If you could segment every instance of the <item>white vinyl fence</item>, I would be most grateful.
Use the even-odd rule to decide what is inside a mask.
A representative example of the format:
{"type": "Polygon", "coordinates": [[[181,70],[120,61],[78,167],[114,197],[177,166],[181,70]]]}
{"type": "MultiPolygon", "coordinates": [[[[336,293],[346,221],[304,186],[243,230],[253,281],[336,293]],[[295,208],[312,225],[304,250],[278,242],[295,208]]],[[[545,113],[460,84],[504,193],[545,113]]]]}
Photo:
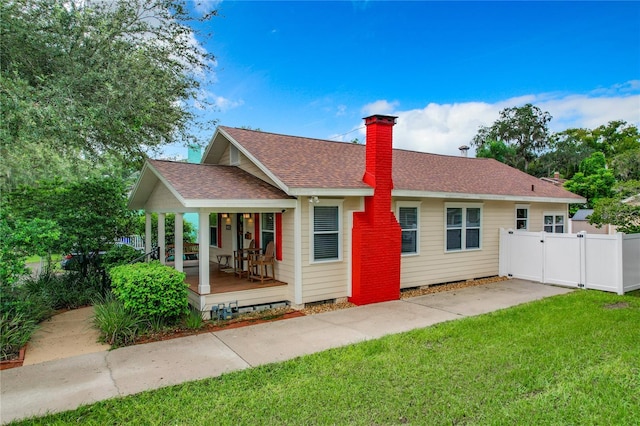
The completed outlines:
{"type": "Polygon", "coordinates": [[[557,234],[542,232],[526,232],[500,229],[500,254],[499,275],[553,284],[606,291],[622,294],[640,288],[640,234],[626,234],[601,235],[581,233],[577,234],[557,234]]]}

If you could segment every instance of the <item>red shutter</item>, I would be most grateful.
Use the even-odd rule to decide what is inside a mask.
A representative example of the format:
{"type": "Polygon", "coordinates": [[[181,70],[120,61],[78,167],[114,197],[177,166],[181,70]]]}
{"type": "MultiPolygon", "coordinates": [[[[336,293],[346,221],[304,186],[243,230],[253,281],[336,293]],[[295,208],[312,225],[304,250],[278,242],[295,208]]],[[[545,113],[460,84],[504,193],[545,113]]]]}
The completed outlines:
{"type": "Polygon", "coordinates": [[[218,248],[222,248],[222,225],[223,227],[222,220],[222,214],[218,212],[217,223],[217,244],[218,248]]]}
{"type": "Polygon", "coordinates": [[[275,213],[275,240],[276,256],[276,260],[281,261],[283,257],[282,254],[282,213],[275,213]]]}

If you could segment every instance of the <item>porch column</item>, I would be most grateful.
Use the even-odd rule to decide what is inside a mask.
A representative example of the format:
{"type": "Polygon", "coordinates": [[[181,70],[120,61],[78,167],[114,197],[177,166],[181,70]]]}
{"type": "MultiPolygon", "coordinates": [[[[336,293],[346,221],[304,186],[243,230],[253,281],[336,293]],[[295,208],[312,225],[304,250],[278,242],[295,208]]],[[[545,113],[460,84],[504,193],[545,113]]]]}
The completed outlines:
{"type": "Polygon", "coordinates": [[[210,288],[209,251],[210,238],[209,234],[210,230],[209,217],[209,213],[201,210],[199,213],[199,235],[198,239],[199,245],[199,253],[198,257],[199,261],[199,281],[198,292],[201,294],[205,294],[210,293],[210,288]]]}
{"type": "Polygon", "coordinates": [[[174,239],[175,254],[174,258],[175,264],[175,269],[181,272],[183,271],[183,253],[184,249],[183,238],[183,213],[176,213],[175,216],[174,239]]]}
{"type": "Polygon", "coordinates": [[[165,213],[158,213],[158,239],[159,255],[161,264],[166,264],[166,258],[165,235],[165,213]]]}
{"type": "Polygon", "coordinates": [[[147,212],[145,212],[145,253],[150,253],[152,249],[152,217],[151,213],[147,212]]]}

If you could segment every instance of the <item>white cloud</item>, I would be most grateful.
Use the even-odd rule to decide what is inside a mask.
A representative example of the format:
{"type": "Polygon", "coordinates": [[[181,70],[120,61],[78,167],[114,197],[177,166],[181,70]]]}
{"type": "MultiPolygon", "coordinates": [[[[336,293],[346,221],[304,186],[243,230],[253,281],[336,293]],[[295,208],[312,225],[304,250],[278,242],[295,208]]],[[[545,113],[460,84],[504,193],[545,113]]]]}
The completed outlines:
{"type": "Polygon", "coordinates": [[[362,112],[367,116],[377,114],[390,114],[396,107],[400,103],[397,101],[391,101],[391,102],[384,100],[379,100],[372,103],[366,105],[362,108],[362,112]]]}
{"type": "MultiPolygon", "coordinates": [[[[498,117],[500,111],[506,108],[532,103],[553,116],[548,128],[555,132],[571,128],[594,128],[614,120],[622,120],[640,127],[640,81],[629,82],[603,89],[598,89],[586,94],[547,93],[515,97],[494,103],[472,102],[449,104],[438,104],[432,103],[421,109],[403,111],[394,109],[399,103],[379,100],[364,107],[362,111],[368,114],[389,114],[398,116],[397,124],[394,128],[394,147],[404,149],[450,155],[459,155],[458,146],[469,145],[481,125],[490,126],[498,117]]],[[[360,133],[364,137],[364,129],[360,133]]]]}

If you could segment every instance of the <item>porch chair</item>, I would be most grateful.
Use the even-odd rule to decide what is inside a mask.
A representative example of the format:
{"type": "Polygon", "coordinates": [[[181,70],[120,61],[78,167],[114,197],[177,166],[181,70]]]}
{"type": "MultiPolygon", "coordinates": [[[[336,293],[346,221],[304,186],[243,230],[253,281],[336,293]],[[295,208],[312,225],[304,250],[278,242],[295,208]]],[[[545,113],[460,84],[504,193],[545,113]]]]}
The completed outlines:
{"type": "Polygon", "coordinates": [[[249,246],[249,250],[245,249],[241,249],[234,251],[234,273],[237,277],[242,278],[245,274],[249,275],[249,271],[244,269],[244,264],[245,260],[249,266],[251,256],[255,248],[255,240],[251,240],[249,246]]]}
{"type": "Polygon", "coordinates": [[[274,245],[273,241],[268,243],[264,254],[252,257],[249,261],[249,281],[258,280],[263,283],[270,280],[276,280],[275,275],[275,266],[274,245]],[[271,265],[271,276],[268,275],[268,266],[271,265]]]}

